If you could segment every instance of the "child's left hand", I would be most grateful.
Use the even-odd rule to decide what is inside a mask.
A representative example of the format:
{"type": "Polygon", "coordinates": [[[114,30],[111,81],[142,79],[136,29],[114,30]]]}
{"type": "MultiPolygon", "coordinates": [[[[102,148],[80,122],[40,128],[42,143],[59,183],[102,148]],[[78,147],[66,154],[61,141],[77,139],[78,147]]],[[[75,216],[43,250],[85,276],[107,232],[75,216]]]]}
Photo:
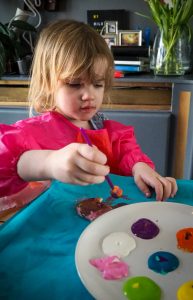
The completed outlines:
{"type": "Polygon", "coordinates": [[[173,198],[175,195],[178,189],[177,184],[175,179],[171,177],[163,177],[145,163],[141,162],[139,162],[134,165],[132,172],[133,172],[134,180],[139,189],[147,196],[145,197],[150,197],[151,193],[150,188],[154,188],[156,195],[156,200],[161,201],[167,200],[167,199],[171,197],[173,198]]]}

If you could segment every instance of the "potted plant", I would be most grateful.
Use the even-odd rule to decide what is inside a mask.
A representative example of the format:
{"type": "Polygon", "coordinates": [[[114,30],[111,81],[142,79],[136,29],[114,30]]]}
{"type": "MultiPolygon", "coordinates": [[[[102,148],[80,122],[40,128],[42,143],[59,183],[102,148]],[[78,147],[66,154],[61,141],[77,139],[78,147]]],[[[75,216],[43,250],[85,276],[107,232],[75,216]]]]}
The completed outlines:
{"type": "Polygon", "coordinates": [[[156,24],[159,30],[154,42],[153,51],[153,56],[152,54],[153,61],[152,63],[155,75],[182,75],[191,68],[190,56],[191,50],[191,41],[192,35],[190,26],[189,22],[193,15],[193,0],[172,0],[168,1],[164,0],[145,0],[150,10],[151,17],[142,14],[136,13],[139,15],[152,19],[156,24]]]}
{"type": "Polygon", "coordinates": [[[36,32],[36,30],[34,26],[25,21],[21,20],[14,20],[9,23],[5,24],[0,23],[0,76],[5,73],[9,73],[10,71],[10,65],[18,64],[17,63],[17,61],[21,61],[25,56],[31,52],[31,49],[29,49],[29,46],[23,38],[23,33],[26,32],[36,32]]]}

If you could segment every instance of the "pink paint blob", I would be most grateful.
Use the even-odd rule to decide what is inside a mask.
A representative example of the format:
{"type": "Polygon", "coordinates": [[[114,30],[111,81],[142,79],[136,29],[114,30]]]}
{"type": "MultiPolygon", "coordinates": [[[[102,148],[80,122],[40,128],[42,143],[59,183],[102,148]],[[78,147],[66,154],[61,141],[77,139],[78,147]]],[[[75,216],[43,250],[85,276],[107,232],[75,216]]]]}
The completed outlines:
{"type": "Polygon", "coordinates": [[[120,260],[117,256],[109,256],[105,257],[99,258],[89,260],[90,264],[95,267],[101,272],[104,279],[109,280],[116,280],[128,277],[128,265],[124,262],[120,260]]]}

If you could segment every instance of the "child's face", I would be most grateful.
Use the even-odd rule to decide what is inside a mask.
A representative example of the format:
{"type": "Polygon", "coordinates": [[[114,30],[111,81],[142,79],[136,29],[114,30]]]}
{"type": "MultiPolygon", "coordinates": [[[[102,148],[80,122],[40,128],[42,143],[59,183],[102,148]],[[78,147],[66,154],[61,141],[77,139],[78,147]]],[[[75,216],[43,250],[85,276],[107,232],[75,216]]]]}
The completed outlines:
{"type": "Polygon", "coordinates": [[[100,108],[103,101],[105,84],[104,76],[106,67],[104,63],[95,63],[95,71],[96,77],[92,82],[86,78],[75,78],[68,82],[61,80],[58,81],[57,90],[56,88],[55,98],[56,110],[63,114],[67,118],[74,123],[79,123],[76,121],[87,121],[91,119],[100,108]]]}

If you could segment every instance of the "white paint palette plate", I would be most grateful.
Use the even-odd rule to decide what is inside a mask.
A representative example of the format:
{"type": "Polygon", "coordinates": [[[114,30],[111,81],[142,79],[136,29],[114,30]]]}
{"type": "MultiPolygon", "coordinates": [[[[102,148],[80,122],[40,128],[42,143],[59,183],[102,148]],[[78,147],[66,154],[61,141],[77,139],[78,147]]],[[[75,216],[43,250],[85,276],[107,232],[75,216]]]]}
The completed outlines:
{"type": "Polygon", "coordinates": [[[178,288],[185,282],[193,279],[193,253],[187,253],[182,251],[177,248],[176,232],[182,228],[193,227],[193,208],[192,206],[168,202],[145,202],[123,206],[111,211],[101,216],[87,226],[81,235],[77,244],[75,256],[76,266],[80,278],[84,285],[94,298],[98,300],[125,300],[126,298],[123,294],[122,289],[123,283],[130,277],[139,276],[146,276],[154,280],[160,287],[162,291],[162,300],[172,300],[177,299],[176,294],[178,288]],[[105,256],[102,250],[102,240],[110,233],[120,231],[126,232],[135,238],[137,246],[128,256],[123,259],[129,265],[129,277],[120,280],[107,280],[103,279],[101,273],[89,263],[89,259],[103,257],[105,256]],[[148,269],[147,262],[150,255],[158,251],[166,251],[171,252],[177,256],[180,262],[179,266],[176,270],[165,275],[161,275],[148,269]],[[150,240],[145,240],[138,238],[131,233],[131,225],[141,218],[148,218],[158,225],[160,232],[156,237],[150,240]]]}

